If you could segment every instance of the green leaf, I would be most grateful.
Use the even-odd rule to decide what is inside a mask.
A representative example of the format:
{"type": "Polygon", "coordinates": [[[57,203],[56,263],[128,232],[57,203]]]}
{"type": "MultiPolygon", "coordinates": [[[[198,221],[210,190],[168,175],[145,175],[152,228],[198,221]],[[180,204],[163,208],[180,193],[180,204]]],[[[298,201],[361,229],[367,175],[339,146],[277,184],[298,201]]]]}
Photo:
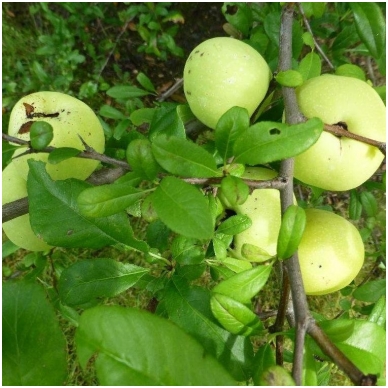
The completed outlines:
{"type": "Polygon", "coordinates": [[[366,81],[366,77],[365,73],[363,69],[356,65],[350,64],[345,64],[336,68],[335,73],[337,75],[351,77],[359,79],[363,81],[366,81]]]}
{"type": "Polygon", "coordinates": [[[132,182],[127,183],[121,183],[101,185],[99,186],[87,188],[78,195],[77,200],[78,207],[81,214],[87,217],[107,217],[121,212],[136,203],[146,195],[146,192],[133,187],[132,182]]]}
{"type": "Polygon", "coordinates": [[[283,215],[277,243],[277,255],[280,260],[290,258],[294,254],[298,247],[302,238],[304,231],[306,223],[306,217],[304,209],[300,207],[295,205],[290,205],[287,209],[283,215]]]}
{"type": "Polygon", "coordinates": [[[167,313],[168,318],[201,343],[203,347],[223,365],[237,381],[245,381],[249,379],[250,375],[250,364],[253,357],[253,348],[248,338],[234,335],[222,328],[215,319],[210,308],[210,301],[211,295],[208,290],[197,286],[191,287],[179,277],[174,276],[167,286],[161,302],[158,309],[165,309],[167,313]]]}
{"type": "Polygon", "coordinates": [[[186,139],[186,133],[184,124],[180,116],[177,112],[177,108],[174,104],[173,106],[163,106],[157,110],[153,116],[149,129],[149,138],[152,142],[155,137],[162,135],[179,137],[186,139]]]}
{"type": "Polygon", "coordinates": [[[233,298],[243,304],[251,302],[251,299],[260,291],[267,281],[272,269],[271,265],[261,265],[239,273],[219,283],[218,285],[214,287],[213,292],[219,293],[233,298]]]}
{"type": "Polygon", "coordinates": [[[148,91],[153,93],[157,93],[156,92],[154,85],[153,86],[152,82],[144,73],[140,72],[137,76],[136,78],[140,85],[148,91]]]}
{"type": "Polygon", "coordinates": [[[252,225],[252,222],[248,215],[243,214],[239,214],[230,217],[221,223],[217,229],[217,233],[220,233],[228,235],[232,235],[232,236],[242,232],[247,229],[252,225]]]}
{"type": "Polygon", "coordinates": [[[152,150],[155,158],[160,165],[167,171],[173,174],[185,177],[192,177],[205,178],[209,177],[220,176],[221,174],[217,169],[216,163],[212,155],[203,148],[196,144],[188,140],[177,137],[158,136],[152,143],[152,150]]]}
{"type": "Polygon", "coordinates": [[[386,295],[384,294],[380,296],[380,297],[373,307],[373,308],[368,318],[368,321],[371,322],[376,323],[378,326],[385,327],[386,317],[386,295]]]}
{"type": "Polygon", "coordinates": [[[147,139],[135,139],[129,143],[126,152],[126,157],[128,162],[134,171],[146,179],[151,181],[156,178],[157,175],[160,170],[160,168],[155,159],[153,155],[150,141],[147,139]]]}
{"type": "Polygon", "coordinates": [[[63,161],[71,158],[76,156],[81,152],[79,149],[68,147],[59,147],[61,148],[57,148],[49,153],[48,158],[48,163],[53,164],[57,164],[63,161]]]}
{"type": "Polygon", "coordinates": [[[202,193],[195,187],[177,178],[171,176],[163,179],[157,189],[152,195],[152,202],[157,213],[160,218],[169,228],[175,232],[185,236],[200,239],[210,239],[213,234],[213,219],[209,210],[208,202],[202,193]]]}
{"type": "Polygon", "coordinates": [[[364,210],[368,217],[375,217],[378,211],[378,205],[377,201],[375,197],[371,192],[367,191],[363,191],[360,195],[360,200],[362,204],[364,210]]]}
{"type": "Polygon", "coordinates": [[[349,3],[354,15],[354,19],[357,31],[361,40],[366,46],[373,57],[377,59],[381,57],[385,50],[386,23],[385,22],[384,16],[379,5],[373,2],[357,2],[353,3],[349,3]]]}
{"type": "Polygon", "coordinates": [[[67,375],[66,341],[59,326],[54,308],[49,303],[42,287],[34,282],[18,281],[20,282],[7,282],[2,285],[2,345],[3,349],[2,356],[2,383],[6,386],[59,386],[63,385],[67,375]]]}
{"type": "Polygon", "coordinates": [[[303,80],[303,76],[299,71],[293,70],[287,70],[285,71],[281,71],[275,76],[275,80],[282,86],[288,87],[295,88],[303,84],[304,78],[303,80]]]}
{"type": "Polygon", "coordinates": [[[262,374],[259,381],[258,385],[265,386],[274,386],[278,387],[283,386],[294,386],[296,385],[293,379],[288,371],[282,367],[277,365],[273,365],[266,369],[262,374]]]}
{"type": "Polygon", "coordinates": [[[309,53],[300,61],[298,71],[302,74],[304,82],[305,80],[319,76],[321,73],[321,60],[318,54],[312,52],[310,53],[309,53]]]}
{"type": "Polygon", "coordinates": [[[360,219],[362,212],[362,204],[360,200],[356,190],[352,190],[350,191],[349,210],[349,215],[350,219],[355,220],[356,220],[360,219]]]}
{"type": "Polygon", "coordinates": [[[109,105],[104,105],[100,108],[99,113],[100,115],[107,118],[118,120],[127,119],[126,115],[125,115],[117,109],[109,105]]]}
{"type": "Polygon", "coordinates": [[[133,86],[125,85],[117,85],[119,86],[114,86],[106,91],[106,94],[111,97],[117,99],[128,99],[146,96],[146,95],[150,94],[150,92],[133,86]]]}
{"type": "Polygon", "coordinates": [[[269,368],[277,364],[276,363],[274,352],[271,347],[271,344],[268,342],[260,346],[255,355],[253,363],[253,380],[255,385],[259,385],[262,378],[264,372],[269,368]]]}
{"type": "Polygon", "coordinates": [[[303,43],[311,48],[311,50],[314,50],[315,46],[314,38],[312,34],[309,32],[304,32],[302,36],[303,43]]]}
{"type": "Polygon", "coordinates": [[[92,357],[95,361],[95,366],[100,385],[145,385],[149,386],[160,385],[174,385],[178,386],[193,385],[234,385],[235,382],[222,366],[210,355],[206,353],[200,344],[174,324],[150,313],[137,309],[114,306],[101,306],[86,310],[81,317],[75,338],[78,357],[82,368],[86,368],[92,357]]]}
{"type": "Polygon", "coordinates": [[[252,268],[252,266],[250,262],[244,260],[231,258],[232,257],[227,257],[221,260],[222,264],[223,265],[227,268],[231,270],[235,273],[239,273],[252,268]]]}
{"type": "Polygon", "coordinates": [[[241,178],[230,175],[222,179],[221,184],[221,189],[222,195],[226,200],[228,204],[228,207],[232,208],[236,206],[236,205],[240,205],[244,203],[247,199],[249,195],[250,191],[249,186],[241,178]]]}
{"type": "Polygon", "coordinates": [[[230,297],[218,293],[214,293],[211,298],[211,310],[216,318],[225,329],[234,334],[239,335],[248,336],[254,334],[256,334],[264,329],[262,322],[258,318],[255,313],[243,304],[230,297]]]}
{"type": "Polygon", "coordinates": [[[234,151],[236,156],[235,163],[244,163],[252,165],[263,164],[284,159],[298,155],[309,148],[318,140],[323,129],[323,124],[321,120],[317,118],[312,118],[305,122],[300,124],[290,126],[282,123],[266,122],[260,122],[252,126],[242,135],[237,140],[235,144],[234,151]]]}
{"type": "Polygon", "coordinates": [[[97,299],[116,296],[131,287],[135,285],[138,280],[150,270],[138,266],[127,263],[121,263],[111,259],[99,258],[95,259],[80,260],[62,271],[58,286],[59,293],[62,303],[71,306],[78,306],[92,302],[97,299]]]}
{"type": "Polygon", "coordinates": [[[153,108],[141,108],[132,112],[129,118],[134,125],[139,126],[145,123],[150,123],[152,120],[157,109],[153,108]]]}
{"type": "Polygon", "coordinates": [[[44,121],[34,121],[30,128],[30,139],[31,147],[36,150],[41,150],[47,147],[50,143],[54,137],[53,133],[53,129],[52,125],[44,121]]]}
{"type": "Polygon", "coordinates": [[[53,181],[47,173],[43,162],[30,160],[27,184],[29,199],[30,221],[34,232],[43,236],[50,245],[65,247],[100,248],[109,245],[122,244],[145,253],[149,250],[147,244],[134,238],[132,230],[127,216],[124,212],[109,217],[99,218],[89,218],[82,215],[76,201],[79,194],[84,190],[91,187],[88,183],[74,179],[59,181],[53,181]]]}
{"type": "Polygon", "coordinates": [[[259,263],[264,262],[272,258],[274,256],[271,256],[268,252],[261,248],[252,244],[246,243],[244,243],[241,248],[241,253],[244,258],[249,261],[253,262],[257,262],[259,263]]]}
{"type": "Polygon", "coordinates": [[[217,123],[214,134],[215,138],[215,143],[218,150],[225,163],[233,154],[233,147],[236,140],[241,134],[247,130],[249,126],[250,120],[248,112],[245,108],[237,107],[233,107],[223,114],[217,123]]]}
{"type": "Polygon", "coordinates": [[[233,2],[225,2],[222,7],[222,12],[229,23],[243,33],[243,35],[247,36],[252,26],[252,19],[253,17],[251,8],[245,3],[233,2]]]}
{"type": "Polygon", "coordinates": [[[353,297],[358,300],[365,302],[369,302],[372,303],[377,302],[380,297],[386,293],[386,279],[381,279],[379,280],[373,280],[359,286],[353,293],[353,297]]]}

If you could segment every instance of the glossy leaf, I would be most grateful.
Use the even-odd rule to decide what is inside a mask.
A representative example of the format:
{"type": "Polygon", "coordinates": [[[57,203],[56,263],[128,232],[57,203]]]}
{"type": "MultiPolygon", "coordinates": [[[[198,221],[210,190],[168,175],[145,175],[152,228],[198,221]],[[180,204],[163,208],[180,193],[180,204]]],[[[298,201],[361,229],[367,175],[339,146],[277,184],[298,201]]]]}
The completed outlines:
{"type": "Polygon", "coordinates": [[[363,284],[356,288],[356,289],[353,293],[353,297],[358,300],[365,302],[373,303],[377,301],[380,297],[386,293],[386,279],[382,279],[378,280],[373,280],[363,284]]]}
{"type": "Polygon", "coordinates": [[[354,3],[349,3],[354,15],[354,19],[357,31],[362,41],[366,46],[373,57],[377,59],[381,57],[385,50],[385,38],[386,34],[385,27],[386,25],[383,14],[379,6],[373,2],[356,2],[354,3]]]}
{"type": "Polygon", "coordinates": [[[195,187],[177,178],[171,176],[163,179],[158,187],[152,195],[152,201],[156,212],[160,218],[169,228],[175,232],[185,236],[200,239],[210,239],[213,234],[213,219],[209,211],[208,202],[202,193],[195,187]]]}
{"type": "Polygon", "coordinates": [[[250,336],[248,335],[256,334],[264,329],[262,322],[259,320],[254,312],[243,304],[230,297],[218,293],[214,293],[211,298],[211,302],[210,303],[213,314],[223,327],[230,332],[237,335],[250,336]]]}
{"type": "Polygon", "coordinates": [[[241,248],[241,253],[244,258],[249,261],[254,262],[258,262],[258,263],[267,261],[273,257],[265,250],[259,247],[252,244],[246,243],[244,243],[241,248]]]}
{"type": "Polygon", "coordinates": [[[276,365],[275,355],[270,343],[268,342],[260,346],[255,355],[253,363],[253,380],[255,385],[259,385],[261,381],[264,372],[269,368],[276,365]]]}
{"type": "Polygon", "coordinates": [[[363,191],[360,195],[360,200],[362,204],[364,210],[368,217],[372,217],[376,216],[378,210],[378,206],[377,201],[375,197],[372,192],[367,191],[363,191]]]}
{"type": "Polygon", "coordinates": [[[117,99],[127,99],[146,96],[146,95],[150,94],[150,92],[146,90],[141,89],[134,86],[126,85],[118,85],[112,87],[106,91],[106,94],[111,97],[117,99]]]}
{"type": "Polygon", "coordinates": [[[52,125],[47,122],[43,121],[34,121],[30,129],[30,139],[31,147],[36,150],[41,150],[47,147],[50,143],[54,137],[53,133],[53,129],[52,125]]]}
{"type": "Polygon", "coordinates": [[[243,33],[243,35],[247,36],[251,28],[252,22],[252,11],[250,7],[245,3],[241,3],[227,2],[222,5],[222,12],[228,22],[236,28],[243,33]]]}
{"type": "Polygon", "coordinates": [[[234,335],[222,328],[215,319],[210,308],[210,301],[211,295],[208,290],[197,286],[191,287],[179,277],[174,276],[171,280],[167,287],[160,305],[161,310],[165,310],[169,318],[186,332],[198,340],[199,343],[224,366],[237,381],[245,381],[249,379],[250,375],[250,365],[253,358],[253,352],[252,345],[248,338],[234,335]]]}
{"type": "Polygon", "coordinates": [[[154,86],[152,83],[152,82],[144,73],[140,72],[136,77],[137,81],[139,82],[141,86],[145,88],[147,91],[155,93],[156,91],[154,86]]]}
{"type": "Polygon", "coordinates": [[[361,216],[362,212],[362,204],[359,198],[358,194],[356,190],[352,190],[350,191],[349,210],[349,215],[350,219],[354,220],[358,220],[361,216]]]}
{"type": "Polygon", "coordinates": [[[78,207],[81,214],[87,217],[107,217],[119,213],[123,211],[137,202],[147,194],[143,191],[135,188],[130,183],[110,184],[87,188],[80,193],[77,198],[78,207]]]}
{"type": "Polygon", "coordinates": [[[118,120],[127,119],[126,115],[125,115],[117,109],[109,105],[104,105],[100,108],[99,113],[100,115],[107,118],[118,120]]]}
{"type": "Polygon", "coordinates": [[[290,258],[294,254],[298,247],[302,238],[306,224],[306,217],[304,209],[300,207],[295,205],[291,205],[286,210],[282,217],[281,225],[278,238],[277,247],[277,255],[279,259],[285,259],[290,258]]]}
{"type": "Polygon", "coordinates": [[[151,142],[147,139],[136,139],[131,141],[127,147],[126,154],[126,158],[128,162],[132,169],[145,179],[151,181],[156,178],[157,175],[160,170],[160,168],[156,161],[152,152],[151,142]]]}
{"type": "Polygon", "coordinates": [[[86,189],[91,187],[88,183],[74,179],[69,179],[61,181],[53,181],[46,172],[44,163],[31,160],[29,164],[30,168],[27,183],[29,198],[30,222],[35,233],[41,234],[50,245],[66,247],[100,248],[109,245],[122,244],[142,252],[148,252],[147,244],[134,238],[133,233],[126,213],[121,213],[107,217],[89,218],[82,215],[76,201],[79,194],[86,189]]]}
{"type": "Polygon", "coordinates": [[[196,144],[188,140],[177,137],[171,137],[159,136],[152,142],[152,150],[155,158],[160,165],[167,171],[173,174],[185,177],[195,177],[202,178],[220,176],[221,174],[217,169],[216,163],[212,155],[203,148],[196,144]]]}
{"type": "Polygon", "coordinates": [[[131,264],[118,262],[112,259],[99,258],[95,259],[80,260],[62,271],[58,286],[59,293],[62,303],[71,306],[78,306],[89,303],[101,298],[113,297],[135,285],[138,280],[150,270],[131,264]]]}
{"type": "Polygon", "coordinates": [[[386,319],[386,296],[385,294],[381,296],[375,304],[368,318],[368,322],[376,323],[378,326],[385,327],[386,319]]]}
{"type": "Polygon", "coordinates": [[[224,368],[210,355],[206,353],[200,344],[174,324],[148,312],[132,308],[126,308],[115,306],[100,306],[85,311],[81,317],[75,338],[78,357],[82,368],[86,368],[93,357],[95,367],[100,385],[167,385],[185,386],[190,385],[234,385],[235,382],[224,368]]]}
{"type": "Polygon", "coordinates": [[[134,111],[130,114],[129,118],[134,125],[139,126],[145,123],[150,123],[157,109],[153,108],[141,108],[134,111]]]}
{"type": "Polygon", "coordinates": [[[275,80],[282,86],[288,87],[295,88],[303,84],[303,78],[304,78],[300,72],[295,70],[287,70],[285,71],[281,71],[275,76],[275,80]]]}
{"type": "Polygon", "coordinates": [[[152,118],[149,129],[149,138],[152,142],[155,137],[162,135],[173,136],[182,138],[186,138],[186,133],[185,129],[184,124],[180,116],[177,112],[177,108],[174,104],[173,106],[164,106],[156,110],[152,118]]]}
{"type": "Polygon", "coordinates": [[[49,153],[48,156],[48,163],[53,164],[57,164],[72,157],[74,157],[80,153],[81,151],[78,149],[73,148],[69,147],[59,147],[61,148],[57,148],[49,153]]]}
{"type": "Polygon", "coordinates": [[[221,261],[224,266],[236,273],[239,273],[248,270],[252,268],[252,264],[248,261],[233,258],[229,257],[227,257],[221,260],[221,261]]]}
{"type": "Polygon", "coordinates": [[[235,144],[234,151],[236,157],[235,161],[238,163],[244,163],[252,165],[263,164],[284,159],[298,155],[309,148],[318,140],[323,129],[323,124],[321,120],[317,118],[313,118],[304,123],[290,126],[282,123],[264,122],[260,122],[252,126],[242,135],[237,140],[235,144]]]}
{"type": "Polygon", "coordinates": [[[300,61],[298,71],[302,74],[304,82],[305,80],[319,76],[321,73],[321,59],[318,54],[312,52],[310,53],[309,53],[300,61]]]}
{"type": "Polygon", "coordinates": [[[249,303],[254,296],[259,292],[266,283],[273,267],[269,265],[261,265],[239,273],[221,282],[213,288],[213,292],[219,293],[232,298],[244,304],[249,303]]]}
{"type": "Polygon", "coordinates": [[[249,187],[241,178],[234,176],[230,175],[226,177],[221,181],[221,188],[222,194],[226,199],[228,203],[229,207],[233,208],[234,206],[243,204],[247,199],[249,195],[250,191],[249,187]]]}
{"type": "Polygon", "coordinates": [[[64,383],[67,373],[66,342],[59,325],[54,309],[49,303],[42,287],[38,283],[25,281],[15,282],[7,281],[2,288],[2,348],[2,383],[6,386],[60,386],[64,383]]]}
{"type": "Polygon", "coordinates": [[[244,231],[249,228],[252,224],[252,220],[247,215],[243,214],[239,214],[230,217],[221,223],[217,229],[217,233],[220,233],[228,235],[235,235],[240,233],[244,231]]]}
{"type": "Polygon", "coordinates": [[[335,73],[336,75],[345,76],[346,76],[359,79],[363,81],[366,81],[366,76],[364,70],[360,67],[356,65],[350,64],[345,64],[336,68],[335,73]]]}
{"type": "Polygon", "coordinates": [[[233,154],[233,147],[236,140],[243,132],[247,130],[249,126],[250,120],[248,112],[245,108],[237,107],[233,107],[223,114],[217,123],[214,134],[216,147],[224,161],[224,165],[229,157],[230,158],[233,154]]]}

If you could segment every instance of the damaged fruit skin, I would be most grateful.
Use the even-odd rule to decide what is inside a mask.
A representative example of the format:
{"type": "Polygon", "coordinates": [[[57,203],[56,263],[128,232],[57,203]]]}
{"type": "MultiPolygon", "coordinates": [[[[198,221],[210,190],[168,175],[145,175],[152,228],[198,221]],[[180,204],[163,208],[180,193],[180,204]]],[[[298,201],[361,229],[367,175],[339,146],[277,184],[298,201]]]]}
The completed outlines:
{"type": "MultiPolygon", "coordinates": [[[[8,134],[29,142],[30,137],[29,128],[34,121],[44,121],[52,125],[54,137],[49,146],[58,147],[69,147],[81,150],[85,149],[80,137],[84,140],[86,144],[99,153],[103,153],[105,146],[105,138],[102,126],[98,118],[90,107],[81,101],[71,96],[56,92],[42,91],[25,96],[16,103],[10,115],[8,134]]],[[[86,179],[97,167],[100,161],[74,157],[55,164],[46,163],[46,169],[53,180],[60,180],[69,178],[86,179]]],[[[47,162],[48,154],[41,152],[26,155],[13,159],[19,174],[27,180],[28,168],[27,160],[31,158],[47,162]]],[[[21,147],[13,154],[16,156],[26,151],[25,147],[21,147]]]]}
{"type": "Polygon", "coordinates": [[[214,130],[219,119],[226,111],[235,106],[246,108],[250,117],[266,95],[272,75],[268,65],[261,55],[249,45],[239,40],[228,37],[218,37],[204,41],[193,50],[186,61],[183,78],[185,96],[194,115],[203,123],[214,130]]]}
{"type": "MultiPolygon", "coordinates": [[[[386,136],[386,111],[384,103],[374,89],[367,83],[358,79],[349,77],[325,74],[309,80],[296,90],[298,102],[301,111],[307,118],[318,117],[326,124],[332,125],[342,123],[348,131],[361,136],[379,141],[385,142],[386,136]]],[[[317,142],[305,152],[295,157],[295,177],[306,184],[333,191],[346,191],[358,187],[370,178],[380,166],[384,158],[383,154],[375,147],[356,140],[344,137],[339,137],[324,131],[317,142]]]]}

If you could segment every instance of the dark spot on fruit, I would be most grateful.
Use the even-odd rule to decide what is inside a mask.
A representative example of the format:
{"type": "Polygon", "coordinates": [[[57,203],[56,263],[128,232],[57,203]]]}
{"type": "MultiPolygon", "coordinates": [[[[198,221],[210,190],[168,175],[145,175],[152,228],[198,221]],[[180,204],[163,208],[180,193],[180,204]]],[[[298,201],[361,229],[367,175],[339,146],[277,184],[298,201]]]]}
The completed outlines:
{"type": "Polygon", "coordinates": [[[197,50],[196,49],[195,53],[199,53],[201,51],[197,50]]]}
{"type": "Polygon", "coordinates": [[[322,268],[322,265],[319,265],[319,268],[322,268]]]}
{"type": "Polygon", "coordinates": [[[201,53],[200,56],[202,57],[204,54],[205,53],[201,53]]]}
{"type": "Polygon", "coordinates": [[[27,118],[31,118],[31,114],[33,113],[35,108],[31,105],[26,103],[23,103],[24,107],[25,107],[26,115],[27,118]]]}
{"type": "Polygon", "coordinates": [[[29,121],[21,125],[20,129],[18,130],[18,134],[22,134],[29,133],[31,127],[34,122],[33,121],[29,121]]]}
{"type": "Polygon", "coordinates": [[[269,130],[270,135],[278,135],[282,132],[277,128],[274,128],[269,130]]]}
{"type": "Polygon", "coordinates": [[[185,92],[189,95],[191,95],[191,92],[189,91],[185,92]]]}
{"type": "Polygon", "coordinates": [[[191,72],[191,70],[188,70],[188,74],[192,73],[191,72]]]}

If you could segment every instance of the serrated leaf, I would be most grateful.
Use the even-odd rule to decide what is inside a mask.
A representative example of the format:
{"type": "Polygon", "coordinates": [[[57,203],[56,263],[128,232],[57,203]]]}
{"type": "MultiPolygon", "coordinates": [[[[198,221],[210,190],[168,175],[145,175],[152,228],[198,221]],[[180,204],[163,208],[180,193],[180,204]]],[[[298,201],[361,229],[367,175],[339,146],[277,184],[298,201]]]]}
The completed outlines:
{"type": "Polygon", "coordinates": [[[186,133],[184,124],[181,118],[178,114],[176,105],[171,106],[163,106],[155,111],[150,124],[149,131],[149,138],[152,142],[155,137],[162,135],[179,137],[186,139],[186,133]]]}
{"type": "Polygon", "coordinates": [[[360,200],[362,204],[364,210],[368,217],[372,217],[376,216],[378,210],[378,206],[377,201],[375,197],[371,192],[367,191],[363,191],[360,195],[360,200]]]}
{"type": "Polygon", "coordinates": [[[129,164],[136,173],[148,180],[152,180],[155,179],[160,169],[156,161],[152,152],[152,147],[150,141],[147,139],[136,139],[131,141],[127,147],[126,153],[126,157],[129,164]]]}
{"type": "Polygon", "coordinates": [[[175,323],[189,334],[196,338],[209,353],[218,359],[237,381],[245,381],[249,379],[250,375],[250,366],[253,355],[252,345],[247,337],[233,335],[224,329],[218,324],[213,315],[210,308],[210,301],[211,295],[209,290],[196,286],[190,286],[179,277],[173,276],[165,291],[163,298],[159,307],[166,310],[169,319],[175,323]]]}
{"type": "Polygon", "coordinates": [[[249,303],[254,296],[260,291],[267,281],[272,269],[271,265],[261,265],[239,273],[221,282],[216,286],[214,287],[213,292],[219,293],[232,298],[244,304],[249,303]]]}
{"type": "Polygon", "coordinates": [[[171,176],[163,179],[157,189],[152,195],[152,202],[157,213],[160,218],[169,228],[175,232],[185,236],[200,239],[210,239],[213,234],[213,219],[208,207],[208,202],[202,193],[195,187],[177,178],[171,176]]]}
{"type": "Polygon", "coordinates": [[[220,176],[222,175],[217,169],[216,163],[212,155],[203,148],[196,144],[188,140],[176,137],[158,136],[160,137],[155,138],[152,144],[152,150],[155,158],[160,165],[167,171],[173,174],[185,177],[195,177],[202,178],[220,176]]]}
{"type": "Polygon", "coordinates": [[[385,24],[384,16],[378,4],[371,2],[357,2],[353,3],[349,3],[354,15],[354,19],[357,31],[362,41],[366,46],[373,57],[377,59],[381,57],[385,50],[386,22],[385,24]]]}
{"type": "Polygon", "coordinates": [[[215,317],[221,324],[224,328],[233,334],[247,336],[254,334],[263,330],[264,328],[262,323],[258,318],[255,313],[243,304],[230,297],[217,293],[213,293],[210,303],[212,312],[215,317]]]}
{"type": "Polygon", "coordinates": [[[373,303],[377,301],[380,297],[386,293],[386,279],[376,280],[370,281],[356,288],[356,289],[353,293],[354,298],[361,301],[373,303]]]}
{"type": "Polygon", "coordinates": [[[228,235],[235,235],[240,233],[244,231],[249,228],[252,224],[252,220],[247,215],[243,214],[239,214],[230,217],[221,223],[217,229],[217,233],[220,233],[228,235]]]}
{"type": "Polygon", "coordinates": [[[44,290],[38,283],[25,281],[13,282],[7,281],[2,287],[2,383],[6,386],[62,386],[67,375],[66,342],[58,322],[54,309],[48,301],[44,290]]]}
{"type": "Polygon", "coordinates": [[[131,182],[127,183],[121,183],[101,185],[99,186],[87,188],[80,193],[77,198],[78,207],[81,214],[87,217],[107,217],[118,213],[133,205],[145,196],[148,193],[133,187],[131,182]]]}
{"type": "Polygon", "coordinates": [[[237,140],[234,147],[235,163],[244,163],[252,165],[261,164],[282,160],[298,155],[312,146],[319,138],[323,129],[323,124],[321,120],[317,118],[313,118],[303,123],[290,126],[282,123],[264,122],[260,122],[252,126],[242,135],[237,140]]]}
{"type": "Polygon", "coordinates": [[[69,147],[59,147],[61,148],[57,148],[49,153],[48,158],[48,162],[51,164],[57,164],[63,161],[76,156],[81,152],[79,149],[77,149],[69,147]]]}
{"type": "Polygon", "coordinates": [[[150,270],[131,264],[118,262],[112,259],[99,258],[97,259],[90,259],[78,261],[69,267],[63,270],[58,285],[58,290],[62,303],[69,306],[78,306],[92,302],[97,299],[111,297],[115,296],[135,285],[139,279],[150,270]]]}
{"type": "Polygon", "coordinates": [[[298,247],[302,238],[304,231],[306,223],[306,217],[304,209],[300,207],[295,205],[290,205],[287,209],[283,215],[279,232],[277,246],[277,255],[280,260],[290,258],[294,254],[298,247]]]}
{"type": "Polygon", "coordinates": [[[177,386],[196,385],[234,385],[235,382],[222,366],[211,356],[207,354],[199,343],[174,324],[148,312],[132,308],[126,308],[115,306],[101,306],[86,310],[81,317],[75,338],[78,357],[82,368],[86,368],[93,355],[97,355],[94,363],[100,385],[173,385],[177,386]],[[163,332],[163,341],[159,336],[163,332]]]}
{"type": "Polygon", "coordinates": [[[233,150],[234,144],[236,140],[242,133],[246,131],[249,126],[250,120],[248,112],[245,108],[237,107],[233,107],[223,114],[217,123],[214,134],[216,147],[224,161],[224,165],[229,157],[230,158],[233,154],[233,150]]]}
{"type": "Polygon", "coordinates": [[[122,244],[142,252],[148,252],[147,244],[134,238],[126,213],[120,213],[109,217],[95,218],[89,218],[82,215],[77,204],[76,198],[84,190],[91,187],[88,183],[74,179],[69,179],[61,181],[53,181],[47,173],[43,162],[29,160],[29,173],[27,183],[29,198],[30,222],[35,233],[44,236],[45,241],[54,246],[68,247],[99,248],[109,245],[122,244]]]}
{"type": "Polygon", "coordinates": [[[300,62],[298,70],[302,74],[304,82],[305,80],[319,76],[321,73],[321,60],[318,54],[311,52],[306,55],[300,62]]]}
{"type": "Polygon", "coordinates": [[[294,70],[288,70],[284,71],[280,71],[275,77],[275,80],[282,86],[288,87],[295,88],[303,84],[303,78],[302,74],[298,71],[294,70]]]}
{"type": "Polygon", "coordinates": [[[124,85],[118,85],[112,87],[106,91],[106,94],[111,97],[117,99],[127,99],[141,97],[148,95],[151,92],[135,87],[136,86],[124,85]]]}

